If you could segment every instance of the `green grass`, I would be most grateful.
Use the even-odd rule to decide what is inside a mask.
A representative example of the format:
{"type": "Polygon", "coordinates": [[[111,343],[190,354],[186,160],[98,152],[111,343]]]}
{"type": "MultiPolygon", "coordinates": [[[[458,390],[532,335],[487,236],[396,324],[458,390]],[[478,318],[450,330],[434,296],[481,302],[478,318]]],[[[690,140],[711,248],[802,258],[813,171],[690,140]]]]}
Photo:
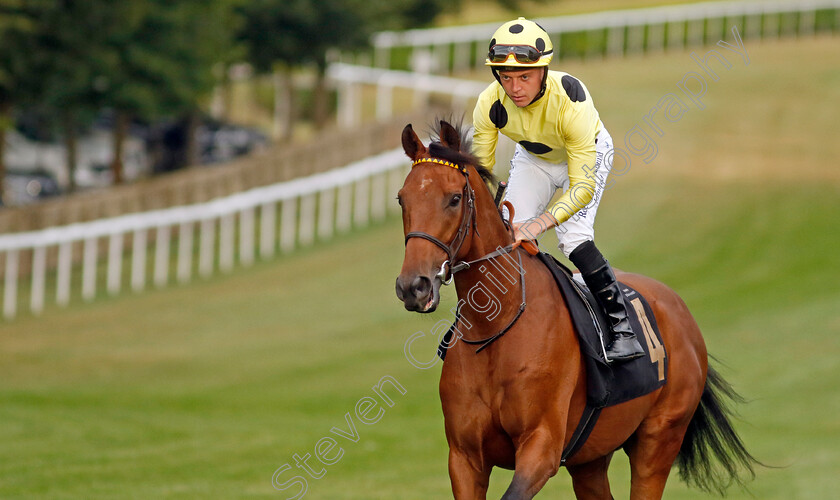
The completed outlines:
{"type": "MultiPolygon", "coordinates": [[[[0,498],[287,498],[271,487],[272,473],[296,455],[312,454],[316,443],[334,428],[347,428],[344,418],[383,376],[392,376],[408,391],[403,395],[387,390],[395,402],[374,425],[355,421],[358,443],[336,438],[345,453],[319,480],[310,479],[306,499],[421,499],[450,497],[442,422],[437,392],[439,369],[419,370],[406,361],[402,348],[408,336],[450,319],[446,306],[430,317],[407,313],[394,296],[393,283],[401,265],[403,246],[399,220],[382,225],[267,263],[194,284],[47,310],[40,318],[23,316],[0,330],[0,498]]],[[[834,122],[840,71],[829,56],[836,53],[836,39],[748,45],[752,61],[749,67],[735,67],[709,86],[706,110],[691,109],[659,139],[659,156],[650,165],[639,161],[609,190],[599,211],[598,242],[613,265],[659,278],[680,292],[698,319],[711,352],[726,363],[720,370],[750,402],[739,408],[738,430],[756,457],[777,468],[759,468],[749,493],[733,489],[728,498],[832,498],[840,487],[840,427],[837,383],[840,378],[840,261],[837,257],[840,178],[833,167],[840,152],[834,122]]],[[[693,64],[686,53],[579,65],[569,69],[586,82],[617,142],[693,64]]],[[[628,467],[619,453],[611,471],[615,498],[628,498],[628,467]]],[[[567,473],[561,471],[537,498],[568,498],[571,492],[567,473]]],[[[706,498],[672,476],[665,493],[668,499],[706,498]]],[[[499,498],[511,474],[500,470],[493,478],[490,498],[499,498]]],[[[413,352],[433,354],[434,345],[422,338],[413,352]]],[[[446,304],[455,305],[447,289],[446,304]]]]}

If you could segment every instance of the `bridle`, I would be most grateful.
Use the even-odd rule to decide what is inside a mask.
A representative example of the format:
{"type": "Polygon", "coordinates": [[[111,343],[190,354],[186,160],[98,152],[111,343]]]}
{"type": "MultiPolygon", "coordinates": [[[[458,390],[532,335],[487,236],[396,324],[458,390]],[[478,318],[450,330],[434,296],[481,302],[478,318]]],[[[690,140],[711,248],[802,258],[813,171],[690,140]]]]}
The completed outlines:
{"type": "MultiPolygon", "coordinates": [[[[440,279],[443,285],[449,285],[455,273],[468,268],[475,263],[492,259],[511,252],[521,245],[517,242],[498,249],[470,262],[461,260],[453,264],[455,259],[468,235],[471,227],[476,234],[478,234],[476,226],[475,195],[469,181],[469,174],[466,167],[439,158],[427,157],[414,160],[412,167],[422,163],[433,163],[448,166],[456,169],[464,175],[466,180],[463,193],[466,202],[459,227],[453,239],[448,245],[438,238],[422,231],[413,231],[408,233],[405,238],[406,245],[411,238],[420,238],[430,241],[446,252],[448,258],[442,265],[436,277],[440,279]]],[[[475,353],[480,352],[511,329],[524,311],[526,306],[526,297],[524,273],[521,254],[517,254],[520,277],[521,301],[518,311],[508,324],[497,333],[493,335],[480,340],[459,339],[466,343],[480,346],[475,353]]],[[[505,202],[509,207],[511,221],[513,217],[513,206],[505,202]]],[[[500,200],[502,187],[500,187],[496,201],[497,207],[500,200]]],[[[511,232],[510,222],[503,220],[511,232]]],[[[460,306],[456,312],[456,317],[460,317],[460,306]]]]}
{"type": "Polygon", "coordinates": [[[449,284],[455,272],[467,268],[458,266],[464,261],[452,265],[456,258],[472,227],[475,232],[476,228],[475,195],[469,181],[469,174],[466,167],[441,159],[428,157],[418,159],[413,162],[412,167],[422,163],[433,163],[448,166],[456,169],[464,175],[466,181],[463,190],[463,201],[465,207],[462,212],[462,217],[457,232],[449,244],[445,243],[438,238],[422,231],[413,231],[408,233],[405,238],[406,245],[411,238],[420,238],[430,241],[443,250],[447,256],[447,260],[443,262],[437,276],[443,284],[449,284]]]}

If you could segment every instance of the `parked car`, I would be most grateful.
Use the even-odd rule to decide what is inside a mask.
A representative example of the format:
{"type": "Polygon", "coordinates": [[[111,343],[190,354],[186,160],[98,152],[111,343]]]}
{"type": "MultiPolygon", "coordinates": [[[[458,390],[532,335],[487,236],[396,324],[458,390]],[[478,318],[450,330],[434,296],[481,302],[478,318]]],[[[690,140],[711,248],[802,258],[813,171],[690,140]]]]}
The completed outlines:
{"type": "Polygon", "coordinates": [[[6,205],[22,205],[34,203],[43,199],[59,195],[62,192],[57,181],[51,173],[44,170],[25,171],[11,170],[6,170],[3,186],[3,194],[1,202],[6,205]]]}
{"type": "MultiPolygon", "coordinates": [[[[199,164],[206,165],[229,161],[239,156],[251,153],[267,146],[270,141],[264,134],[255,129],[224,123],[204,117],[196,131],[198,146],[199,164]]],[[[151,129],[149,143],[150,154],[153,158],[153,172],[166,172],[183,168],[187,162],[187,123],[183,120],[159,124],[151,129]]]]}

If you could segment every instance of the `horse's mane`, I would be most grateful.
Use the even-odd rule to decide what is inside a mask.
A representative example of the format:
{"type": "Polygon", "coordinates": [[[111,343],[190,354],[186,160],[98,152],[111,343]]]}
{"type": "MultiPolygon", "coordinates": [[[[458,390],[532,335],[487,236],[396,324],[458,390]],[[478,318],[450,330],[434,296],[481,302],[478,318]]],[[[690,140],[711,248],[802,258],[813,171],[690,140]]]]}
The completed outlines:
{"type": "Polygon", "coordinates": [[[498,186],[498,181],[494,174],[473,155],[470,153],[472,144],[472,139],[469,133],[469,128],[464,125],[462,119],[455,122],[448,120],[458,132],[460,136],[460,152],[445,146],[440,141],[440,119],[436,119],[435,124],[431,128],[430,136],[432,141],[429,145],[429,153],[434,157],[449,161],[457,165],[464,167],[471,164],[475,169],[490,191],[490,186],[498,186]]]}

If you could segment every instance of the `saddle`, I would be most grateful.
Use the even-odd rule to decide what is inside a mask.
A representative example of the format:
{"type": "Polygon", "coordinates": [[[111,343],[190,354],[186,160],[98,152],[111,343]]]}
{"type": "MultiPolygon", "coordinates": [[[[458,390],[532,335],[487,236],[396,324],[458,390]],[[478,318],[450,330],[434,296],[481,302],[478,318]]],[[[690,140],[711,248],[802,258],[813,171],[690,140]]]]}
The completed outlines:
{"type": "MultiPolygon", "coordinates": [[[[621,291],[630,307],[629,319],[646,355],[620,364],[609,364],[605,357],[605,346],[609,341],[609,323],[593,295],[580,278],[551,255],[540,251],[537,256],[549,270],[557,283],[569,311],[577,333],[587,372],[587,403],[582,417],[569,443],[563,453],[562,464],[581,447],[594,427],[602,409],[645,395],[665,385],[668,360],[655,317],[645,298],[637,291],[628,285],[619,281],[621,291]]],[[[438,349],[438,356],[444,359],[458,319],[444,336],[438,349]]]]}

